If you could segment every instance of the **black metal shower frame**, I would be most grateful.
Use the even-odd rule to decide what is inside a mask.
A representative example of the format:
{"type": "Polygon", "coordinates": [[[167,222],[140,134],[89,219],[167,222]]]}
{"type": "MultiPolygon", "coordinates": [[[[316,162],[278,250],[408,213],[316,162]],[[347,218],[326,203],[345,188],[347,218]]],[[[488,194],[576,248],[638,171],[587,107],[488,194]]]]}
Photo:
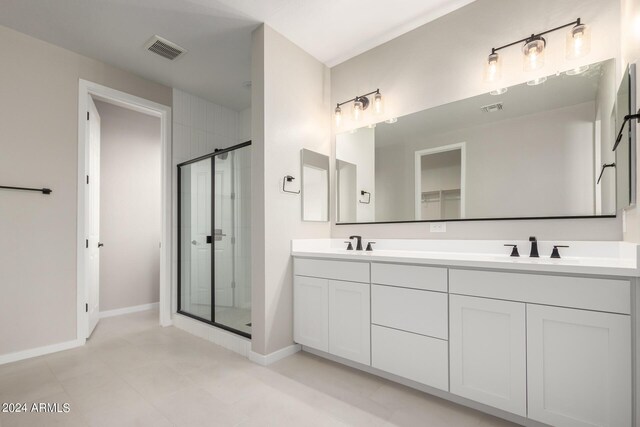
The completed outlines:
{"type": "Polygon", "coordinates": [[[251,145],[252,141],[248,141],[223,149],[219,149],[209,154],[183,162],[177,165],[177,313],[211,325],[247,338],[251,339],[251,334],[241,331],[215,321],[215,251],[213,251],[215,228],[215,163],[213,160],[216,156],[222,155],[251,145]],[[211,164],[212,173],[211,176],[211,210],[211,230],[212,234],[211,239],[212,248],[211,255],[211,320],[181,310],[181,251],[182,247],[181,238],[181,170],[182,167],[208,159],[212,159],[211,164]]]}

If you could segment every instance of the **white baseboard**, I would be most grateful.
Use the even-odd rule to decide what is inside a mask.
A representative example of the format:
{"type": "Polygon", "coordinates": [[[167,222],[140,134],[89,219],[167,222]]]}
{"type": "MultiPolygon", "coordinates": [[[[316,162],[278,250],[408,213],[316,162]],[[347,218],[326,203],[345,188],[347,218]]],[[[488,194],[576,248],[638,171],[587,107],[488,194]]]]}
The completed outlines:
{"type": "Polygon", "coordinates": [[[159,308],[159,304],[157,301],[156,303],[152,303],[135,306],[126,307],[117,309],[109,310],[100,312],[100,318],[105,318],[127,314],[155,309],[159,308]]]}
{"type": "Polygon", "coordinates": [[[243,356],[248,357],[251,347],[251,343],[250,339],[238,335],[216,327],[177,313],[173,313],[173,326],[206,340],[214,343],[243,356]]]}
{"type": "Polygon", "coordinates": [[[0,355],[0,365],[14,362],[39,356],[66,350],[84,345],[85,343],[84,338],[40,347],[21,351],[0,355]]]}
{"type": "Polygon", "coordinates": [[[264,355],[251,351],[249,353],[249,359],[255,363],[260,364],[258,365],[266,366],[289,356],[301,350],[301,346],[298,344],[294,344],[266,355],[264,355]]]}

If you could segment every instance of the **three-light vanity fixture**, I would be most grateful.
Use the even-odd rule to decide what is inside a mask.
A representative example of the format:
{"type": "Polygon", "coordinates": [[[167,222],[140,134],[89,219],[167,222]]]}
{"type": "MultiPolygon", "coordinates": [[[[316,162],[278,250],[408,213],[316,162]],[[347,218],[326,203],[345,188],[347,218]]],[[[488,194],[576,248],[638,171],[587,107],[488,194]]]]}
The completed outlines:
{"type": "MultiPolygon", "coordinates": [[[[572,27],[567,34],[566,41],[566,58],[571,60],[580,58],[586,55],[590,52],[590,31],[588,27],[582,23],[580,18],[574,21],[569,23],[525,38],[496,48],[492,48],[491,53],[488,57],[484,72],[484,78],[487,83],[496,83],[501,77],[502,60],[498,51],[519,44],[524,43],[522,47],[523,59],[523,67],[524,71],[534,71],[539,70],[544,66],[547,41],[543,36],[567,27],[572,27]]],[[[575,75],[586,71],[590,66],[584,65],[565,72],[569,75],[575,75]]],[[[547,77],[539,77],[528,82],[529,85],[536,85],[544,82],[547,77]]],[[[500,88],[493,92],[500,92],[500,88]]]]}
{"type": "Polygon", "coordinates": [[[339,126],[342,120],[342,106],[349,103],[353,102],[353,108],[352,112],[354,120],[359,121],[363,116],[365,110],[370,106],[371,102],[369,98],[373,94],[373,107],[374,113],[379,114],[383,112],[383,99],[379,89],[376,90],[363,95],[359,95],[351,99],[337,104],[337,106],[334,112],[336,124],[336,126],[339,126]]]}

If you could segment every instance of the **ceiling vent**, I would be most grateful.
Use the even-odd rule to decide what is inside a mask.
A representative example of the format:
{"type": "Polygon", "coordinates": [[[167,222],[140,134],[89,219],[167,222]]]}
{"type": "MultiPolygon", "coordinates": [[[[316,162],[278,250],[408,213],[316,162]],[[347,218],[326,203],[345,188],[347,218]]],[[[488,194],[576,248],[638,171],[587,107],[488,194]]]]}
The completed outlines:
{"type": "Polygon", "coordinates": [[[181,47],[176,44],[156,35],[155,35],[146,43],[145,47],[147,50],[165,58],[170,60],[174,60],[186,53],[186,49],[181,47]]]}
{"type": "Polygon", "coordinates": [[[488,113],[495,112],[503,110],[503,106],[502,102],[492,104],[483,106],[482,105],[481,109],[483,112],[488,113]]]}

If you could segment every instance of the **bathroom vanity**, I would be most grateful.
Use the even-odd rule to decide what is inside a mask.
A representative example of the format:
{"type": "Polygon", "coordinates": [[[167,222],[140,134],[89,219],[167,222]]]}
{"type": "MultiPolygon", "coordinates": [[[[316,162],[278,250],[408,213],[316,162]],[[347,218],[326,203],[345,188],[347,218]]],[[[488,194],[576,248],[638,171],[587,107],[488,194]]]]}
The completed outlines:
{"type": "Polygon", "coordinates": [[[347,251],[343,240],[324,239],[320,240],[294,240],[291,247],[294,260],[294,340],[306,350],[460,403],[480,409],[525,425],[582,426],[631,426],[633,417],[634,357],[636,310],[636,282],[638,275],[638,245],[618,242],[540,242],[541,259],[526,258],[527,242],[394,240],[378,241],[374,252],[347,251]],[[519,243],[523,257],[512,258],[504,243],[519,243]],[[560,259],[549,259],[552,245],[567,244],[560,259]]]}

